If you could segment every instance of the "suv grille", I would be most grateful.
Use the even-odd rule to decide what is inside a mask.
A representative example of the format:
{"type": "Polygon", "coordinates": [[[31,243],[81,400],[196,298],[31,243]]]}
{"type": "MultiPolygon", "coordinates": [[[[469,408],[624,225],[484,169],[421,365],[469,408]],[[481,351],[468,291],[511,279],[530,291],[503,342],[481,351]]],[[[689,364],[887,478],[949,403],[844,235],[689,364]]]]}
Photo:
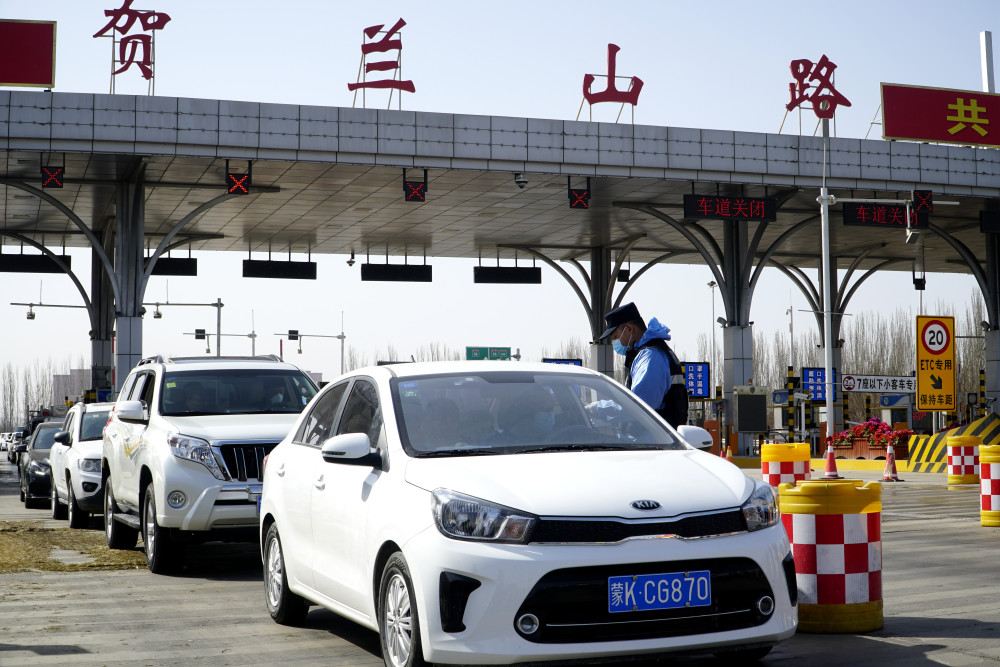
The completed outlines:
{"type": "Polygon", "coordinates": [[[262,470],[264,457],[273,450],[278,443],[266,443],[264,444],[234,444],[222,445],[218,448],[229,474],[233,481],[262,481],[262,470]]]}
{"type": "Polygon", "coordinates": [[[532,543],[616,543],[629,538],[662,535],[673,535],[684,538],[698,538],[746,531],[746,524],[741,510],[685,517],[670,521],[630,521],[607,519],[565,519],[541,518],[537,522],[530,538],[532,543]]]}

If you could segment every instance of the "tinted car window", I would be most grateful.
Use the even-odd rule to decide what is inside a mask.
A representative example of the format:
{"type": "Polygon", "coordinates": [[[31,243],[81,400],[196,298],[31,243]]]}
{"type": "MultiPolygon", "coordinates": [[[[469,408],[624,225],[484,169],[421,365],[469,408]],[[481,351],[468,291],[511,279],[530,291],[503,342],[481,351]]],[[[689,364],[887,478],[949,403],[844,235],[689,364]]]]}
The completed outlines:
{"type": "Polygon", "coordinates": [[[30,444],[28,449],[33,451],[46,450],[50,450],[54,441],[54,436],[60,429],[59,425],[51,427],[38,428],[30,444]]]}
{"type": "Polygon", "coordinates": [[[685,448],[666,427],[637,402],[631,393],[605,378],[588,375],[488,372],[451,374],[393,380],[391,384],[405,449],[415,455],[468,449],[510,452],[583,446],[637,449],[681,449],[685,448]]]}
{"type": "Polygon", "coordinates": [[[316,393],[316,387],[306,375],[293,369],[228,369],[177,371],[165,372],[160,398],[160,412],[165,415],[281,413],[299,413],[316,393]]]}
{"type": "Polygon", "coordinates": [[[298,432],[295,437],[295,441],[310,445],[319,445],[333,435],[334,420],[347,386],[346,381],[328,390],[317,400],[304,420],[298,432]]]}
{"type": "Polygon", "coordinates": [[[382,424],[382,416],[375,387],[371,382],[364,380],[359,380],[354,383],[345,405],[337,433],[366,433],[372,445],[377,444],[382,424]]]}

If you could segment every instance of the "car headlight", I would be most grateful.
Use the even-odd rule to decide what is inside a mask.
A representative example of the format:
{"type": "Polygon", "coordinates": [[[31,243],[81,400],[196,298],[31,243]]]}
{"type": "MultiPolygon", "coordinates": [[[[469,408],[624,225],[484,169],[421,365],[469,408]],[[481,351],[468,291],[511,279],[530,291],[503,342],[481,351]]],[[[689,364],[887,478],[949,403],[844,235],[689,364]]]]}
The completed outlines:
{"type": "Polygon", "coordinates": [[[101,472],[101,463],[100,459],[81,459],[76,462],[80,471],[87,472],[101,472]]]}
{"type": "Polygon", "coordinates": [[[49,464],[46,459],[45,461],[31,461],[28,467],[30,473],[37,475],[48,475],[51,469],[49,464]]]}
{"type": "Polygon", "coordinates": [[[778,523],[780,516],[776,497],[772,488],[769,484],[761,482],[755,482],[755,487],[748,500],[741,506],[749,532],[751,532],[772,526],[778,523]]]}
{"type": "Polygon", "coordinates": [[[509,543],[526,543],[536,519],[514,509],[443,489],[433,491],[433,513],[437,527],[445,536],[457,539],[509,543]]]}
{"type": "Polygon", "coordinates": [[[202,464],[219,480],[225,480],[225,476],[219,466],[208,442],[202,439],[176,434],[168,434],[168,443],[171,453],[176,457],[202,464]]]}

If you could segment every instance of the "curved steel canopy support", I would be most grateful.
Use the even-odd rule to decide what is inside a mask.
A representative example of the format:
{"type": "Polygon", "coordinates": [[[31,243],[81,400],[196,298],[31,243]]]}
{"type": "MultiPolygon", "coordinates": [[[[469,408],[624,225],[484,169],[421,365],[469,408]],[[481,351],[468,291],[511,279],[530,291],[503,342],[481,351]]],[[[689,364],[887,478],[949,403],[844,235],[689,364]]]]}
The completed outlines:
{"type": "Polygon", "coordinates": [[[171,228],[161,241],[152,255],[146,260],[142,278],[139,288],[139,295],[144,294],[147,282],[159,257],[167,250],[173,238],[190,222],[209,209],[220,203],[239,195],[227,192],[212,199],[202,204],[187,214],[171,228]]]}
{"type": "Polygon", "coordinates": [[[815,317],[821,323],[818,313],[821,309],[818,303],[818,296],[815,292],[815,288],[805,275],[796,267],[787,267],[774,259],[770,259],[769,262],[785,275],[800,289],[807,301],[815,317]]]}
{"type": "Polygon", "coordinates": [[[638,241],[645,237],[645,234],[638,234],[627,241],[623,248],[619,251],[617,260],[611,272],[611,276],[604,299],[603,308],[603,312],[606,313],[610,311],[612,302],[615,280],[628,253],[635,245],[638,241]]]}
{"type": "Polygon", "coordinates": [[[91,331],[96,331],[97,327],[97,314],[90,299],[83,286],[69,267],[63,262],[59,256],[43,245],[20,233],[0,230],[0,236],[6,236],[14,238],[39,250],[45,255],[49,257],[71,280],[77,288],[83,298],[85,306],[87,310],[91,325],[91,331]]]}
{"type": "Polygon", "coordinates": [[[565,261],[567,261],[579,270],[584,280],[588,293],[591,288],[591,278],[584,267],[580,263],[576,258],[571,258],[565,261]]]}
{"type": "MultiPolygon", "coordinates": [[[[518,249],[528,253],[544,262],[560,274],[573,288],[580,300],[588,316],[588,321],[593,322],[593,311],[586,297],[578,285],[564,269],[552,260],[542,253],[529,247],[522,246],[518,246],[518,249]]],[[[596,338],[600,332],[598,331],[592,331],[593,338],[596,338]]]]}
{"type": "MultiPolygon", "coordinates": [[[[837,294],[835,300],[838,310],[844,310],[839,305],[844,299],[845,290],[853,274],[857,269],[860,264],[870,253],[879,248],[884,247],[885,243],[878,246],[874,246],[864,251],[852,262],[844,276],[837,294]]],[[[856,285],[865,279],[871,274],[871,269],[869,272],[865,273],[856,285]]],[[[879,267],[885,265],[880,263],[879,267]]]]}
{"type": "MultiPolygon", "coordinates": [[[[764,267],[770,260],[777,266],[784,266],[781,264],[770,259],[780,245],[786,241],[790,236],[804,228],[821,216],[813,215],[801,221],[784,232],[770,245],[758,262],[749,281],[748,289],[745,296],[745,300],[744,304],[745,312],[749,312],[750,305],[756,286],[764,267]]],[[[818,301],[818,293],[816,296],[818,301]]]]}
{"type": "MultiPolygon", "coordinates": [[[[661,212],[651,205],[645,204],[636,204],[625,202],[615,202],[613,205],[645,212],[662,220],[673,227],[677,231],[699,252],[706,261],[716,280],[718,285],[725,286],[726,282],[716,260],[690,230],[670,216],[661,212]]],[[[727,314],[734,313],[734,304],[730,302],[726,289],[720,286],[720,293],[724,302],[724,307],[727,314]]]]}
{"type": "MultiPolygon", "coordinates": [[[[909,261],[904,259],[891,259],[882,262],[865,272],[854,284],[842,299],[838,301],[837,310],[842,314],[844,313],[850,300],[860,285],[876,272],[888,266],[899,263],[909,261]]],[[[846,287],[846,277],[841,292],[843,294],[843,287],[846,287]]]]}
{"type": "Polygon", "coordinates": [[[644,273],[657,264],[678,255],[686,254],[688,253],[671,251],[655,258],[649,261],[640,269],[626,282],[612,306],[612,309],[620,306],[625,295],[638,278],[644,273]]]}
{"type": "Polygon", "coordinates": [[[15,180],[0,177],[0,183],[12,187],[18,188],[36,196],[55,207],[66,216],[73,224],[77,226],[89,241],[93,250],[97,254],[106,273],[109,277],[116,304],[120,303],[120,291],[115,276],[114,267],[103,247],[103,245],[94,234],[73,211],[60,201],[42,190],[15,180]]]}
{"type": "Polygon", "coordinates": [[[998,322],[998,314],[994,303],[989,294],[988,280],[982,267],[976,259],[973,253],[964,244],[953,237],[937,225],[930,223],[929,228],[953,247],[970,268],[979,285],[986,304],[990,323],[998,322]]]}

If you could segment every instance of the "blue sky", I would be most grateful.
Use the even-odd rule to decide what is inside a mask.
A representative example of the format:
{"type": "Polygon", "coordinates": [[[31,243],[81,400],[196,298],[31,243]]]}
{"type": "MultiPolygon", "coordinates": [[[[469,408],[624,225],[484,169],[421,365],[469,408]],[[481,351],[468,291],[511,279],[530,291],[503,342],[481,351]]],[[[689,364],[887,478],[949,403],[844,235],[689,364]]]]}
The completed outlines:
{"type": "MultiPolygon", "coordinates": [[[[136,8],[163,11],[173,18],[157,36],[157,95],[335,106],[352,104],[346,84],[356,79],[363,28],[404,18],[403,71],[417,92],[403,97],[403,109],[456,113],[571,119],[578,113],[583,74],[605,72],[607,43],[619,44],[618,75],[639,76],[645,83],[634,117],[637,124],[776,132],[783,119],[792,59],[827,57],[837,64],[836,86],[853,104],[837,111],[837,136],[864,137],[878,108],[880,82],[981,90],[979,31],[992,30],[997,4],[989,0],[970,0],[957,4],[936,2],[842,1],[831,3],[793,1],[638,2],[432,3],[256,2],[229,3],[180,0],[137,3],[136,8]]],[[[201,277],[151,280],[145,301],[191,302],[224,301],[223,332],[249,333],[252,315],[259,338],[257,352],[278,352],[276,332],[291,328],[326,335],[339,333],[342,310],[349,342],[371,358],[391,344],[405,358],[423,344],[512,346],[534,359],[572,337],[587,340],[590,331],[581,305],[564,281],[544,266],[542,286],[473,286],[471,262],[433,259],[435,280],[431,285],[362,283],[341,257],[318,258],[320,280],[310,283],[239,278],[242,256],[198,253],[201,277]]],[[[24,360],[23,341],[35,341],[33,355],[90,359],[84,311],[45,308],[30,323],[9,301],[37,301],[40,286],[46,303],[80,303],[67,277],[0,274],[0,311],[4,319],[0,363],[24,360]]],[[[44,4],[0,0],[0,18],[58,20],[56,91],[106,93],[109,87],[110,42],[91,37],[107,23],[103,11],[121,6],[112,1],[52,0],[44,4]]],[[[671,327],[680,356],[695,360],[698,334],[707,333],[713,320],[707,267],[673,265],[652,270],[629,292],[647,318],[654,315],[671,327]]],[[[215,330],[213,309],[176,307],[145,321],[145,353],[199,354],[205,349],[183,333],[198,327],[215,330]]],[[[751,313],[757,330],[787,330],[786,307],[806,308],[804,300],[778,272],[766,271],[751,313]]],[[[909,271],[883,274],[858,290],[851,311],[918,307],[909,271]]],[[[303,354],[285,356],[330,378],[340,368],[337,341],[306,340],[303,354]]],[[[924,303],[967,302],[975,285],[969,276],[929,276],[924,303]]],[[[145,94],[145,82],[132,69],[116,80],[117,93],[145,94]]],[[[248,340],[224,339],[224,353],[250,353],[248,340]]],[[[73,257],[83,284],[89,286],[89,256],[73,257]]],[[[594,120],[614,120],[617,106],[594,106],[594,120]]],[[[798,133],[798,117],[789,117],[783,132],[798,133]]],[[[816,121],[805,117],[803,133],[811,134],[816,121]]]]}

